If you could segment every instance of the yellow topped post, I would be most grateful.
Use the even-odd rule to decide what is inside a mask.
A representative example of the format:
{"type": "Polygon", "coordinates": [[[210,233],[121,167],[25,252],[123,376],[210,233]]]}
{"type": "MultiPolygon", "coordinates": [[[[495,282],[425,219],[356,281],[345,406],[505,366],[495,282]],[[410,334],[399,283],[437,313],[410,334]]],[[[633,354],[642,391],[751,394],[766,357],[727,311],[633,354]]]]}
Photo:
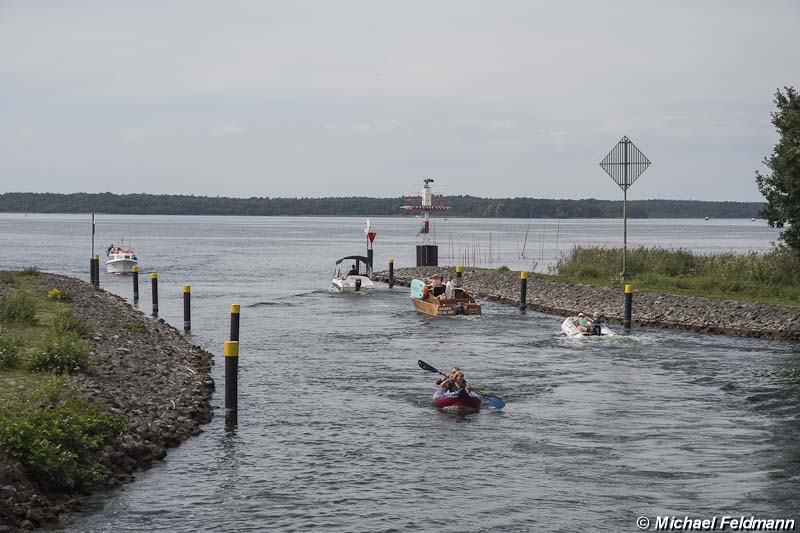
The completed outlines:
{"type": "Polygon", "coordinates": [[[633,286],[627,283],[624,287],[624,316],[623,325],[625,330],[628,331],[631,329],[632,315],[632,306],[633,286]]]}
{"type": "Polygon", "coordinates": [[[184,319],[184,331],[189,332],[191,328],[191,287],[188,285],[184,285],[183,288],[184,319]]]}
{"type": "Polygon", "coordinates": [[[158,313],[158,278],[157,273],[153,272],[150,276],[151,278],[152,300],[152,313],[155,317],[158,313]]]}
{"type": "Polygon", "coordinates": [[[525,311],[527,308],[527,283],[528,273],[525,271],[520,271],[520,303],[519,305],[521,310],[525,311]]]}
{"type": "Polygon", "coordinates": [[[629,284],[626,284],[624,287],[624,292],[625,294],[629,294],[633,292],[633,285],[629,284]]]}
{"type": "Polygon", "coordinates": [[[238,341],[224,341],[224,349],[223,353],[225,357],[238,357],[239,353],[239,345],[238,341]]]}
{"type": "Polygon", "coordinates": [[[521,272],[520,273],[520,279],[527,279],[528,277],[528,273],[524,271],[523,271],[521,272]]]}
{"type": "Polygon", "coordinates": [[[134,265],[132,268],[132,272],[138,272],[139,270],[137,265],[134,265]]]}

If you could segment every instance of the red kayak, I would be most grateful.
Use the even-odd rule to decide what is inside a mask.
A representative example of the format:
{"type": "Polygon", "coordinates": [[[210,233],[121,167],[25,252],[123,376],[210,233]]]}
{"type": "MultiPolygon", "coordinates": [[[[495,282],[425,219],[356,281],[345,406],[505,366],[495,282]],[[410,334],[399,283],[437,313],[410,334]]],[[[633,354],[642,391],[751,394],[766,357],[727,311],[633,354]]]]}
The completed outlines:
{"type": "Polygon", "coordinates": [[[481,401],[480,397],[474,392],[470,392],[468,396],[458,392],[449,393],[441,391],[434,392],[433,399],[433,403],[436,407],[445,411],[466,412],[472,412],[480,409],[481,401]]]}

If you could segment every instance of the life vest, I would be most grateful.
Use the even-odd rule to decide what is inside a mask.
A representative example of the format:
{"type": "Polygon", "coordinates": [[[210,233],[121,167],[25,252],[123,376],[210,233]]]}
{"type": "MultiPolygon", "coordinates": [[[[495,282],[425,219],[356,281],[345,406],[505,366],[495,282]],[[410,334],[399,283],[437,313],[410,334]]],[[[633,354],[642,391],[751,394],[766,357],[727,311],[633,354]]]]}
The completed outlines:
{"type": "Polygon", "coordinates": [[[429,294],[429,290],[427,284],[423,286],[422,295],[423,293],[423,299],[427,299],[429,294]]]}

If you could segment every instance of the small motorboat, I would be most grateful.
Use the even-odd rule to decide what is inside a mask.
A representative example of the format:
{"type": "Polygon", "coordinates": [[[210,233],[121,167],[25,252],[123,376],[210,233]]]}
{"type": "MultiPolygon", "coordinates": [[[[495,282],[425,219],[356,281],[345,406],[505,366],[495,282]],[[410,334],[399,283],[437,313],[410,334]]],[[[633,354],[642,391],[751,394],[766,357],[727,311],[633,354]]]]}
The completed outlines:
{"type": "Polygon", "coordinates": [[[347,256],[336,261],[332,283],[332,288],[338,292],[353,292],[372,291],[374,288],[374,284],[371,278],[372,274],[372,268],[369,259],[363,256],[347,256]],[[346,262],[343,266],[344,261],[352,261],[352,266],[348,267],[346,262]]]}
{"type": "Polygon", "coordinates": [[[481,315],[481,306],[475,299],[462,288],[453,286],[451,293],[444,287],[440,288],[442,293],[434,295],[438,291],[422,280],[414,279],[411,283],[411,299],[415,307],[416,311],[433,316],[481,315]]]}
{"type": "MultiPolygon", "coordinates": [[[[567,317],[561,325],[562,332],[568,337],[580,338],[587,337],[598,337],[598,335],[592,335],[592,333],[588,331],[582,331],[574,323],[577,319],[577,317],[567,317]]],[[[603,324],[601,328],[601,336],[616,336],[616,333],[603,324]]]]}
{"type": "Polygon", "coordinates": [[[107,250],[107,273],[114,274],[124,274],[133,272],[133,267],[138,265],[138,260],[133,250],[123,246],[117,247],[112,243],[107,250]]]}
{"type": "Polygon", "coordinates": [[[480,397],[473,391],[466,395],[463,391],[449,392],[445,392],[441,390],[437,390],[433,396],[433,404],[438,408],[444,411],[451,412],[474,412],[480,410],[481,401],[480,397]]]}

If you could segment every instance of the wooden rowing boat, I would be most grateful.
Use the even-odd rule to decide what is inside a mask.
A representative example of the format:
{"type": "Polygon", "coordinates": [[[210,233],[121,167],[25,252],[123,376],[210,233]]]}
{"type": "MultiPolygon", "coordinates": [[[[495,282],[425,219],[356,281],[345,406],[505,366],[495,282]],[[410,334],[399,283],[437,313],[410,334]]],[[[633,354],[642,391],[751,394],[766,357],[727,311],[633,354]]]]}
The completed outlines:
{"type": "Polygon", "coordinates": [[[437,296],[433,296],[431,291],[422,280],[413,280],[412,284],[411,299],[415,307],[416,311],[433,316],[481,315],[481,306],[471,295],[461,288],[456,288],[452,298],[446,298],[444,294],[437,296]]]}

